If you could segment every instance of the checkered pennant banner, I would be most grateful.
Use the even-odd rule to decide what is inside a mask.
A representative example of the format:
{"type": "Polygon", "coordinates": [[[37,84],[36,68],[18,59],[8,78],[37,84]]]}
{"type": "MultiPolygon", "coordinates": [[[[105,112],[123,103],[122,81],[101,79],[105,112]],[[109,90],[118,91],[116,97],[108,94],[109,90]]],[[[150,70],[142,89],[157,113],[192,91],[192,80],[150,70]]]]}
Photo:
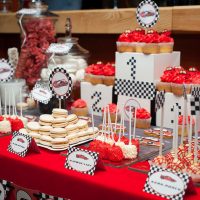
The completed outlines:
{"type": "MultiPolygon", "coordinates": [[[[95,171],[99,155],[99,153],[91,151],[85,150],[86,149],[81,149],[74,147],[70,146],[68,149],[67,157],[66,160],[65,164],[65,168],[72,170],[78,171],[82,173],[90,175],[94,175],[94,171],[95,171]],[[80,163],[80,161],[74,159],[72,160],[69,159],[69,157],[72,153],[76,153],[77,151],[80,154],[82,152],[85,154],[81,155],[83,154],[79,155],[78,157],[82,157],[80,158],[88,160],[88,157],[83,156],[87,154],[90,155],[92,158],[94,163],[92,164],[87,163],[83,162],[85,163],[80,163]],[[88,170],[84,170],[78,169],[73,168],[71,164],[69,164],[73,162],[74,164],[74,162],[80,167],[81,167],[81,165],[87,166],[88,164],[91,165],[89,169],[88,167],[88,170]]],[[[75,155],[76,157],[77,158],[77,154],[75,155]]]]}
{"type": "Polygon", "coordinates": [[[39,193],[39,195],[37,195],[39,200],[65,200],[65,198],[57,197],[43,193],[39,193]]]}
{"type": "Polygon", "coordinates": [[[61,67],[56,67],[58,68],[54,68],[49,77],[49,85],[50,89],[52,92],[53,96],[56,96],[56,98],[61,99],[67,99],[71,94],[73,87],[72,79],[65,69],[61,67]]]}
{"type": "Polygon", "coordinates": [[[5,200],[8,195],[8,194],[10,191],[11,187],[11,183],[5,180],[0,180],[0,200],[5,200]]]}
{"type": "MultiPolygon", "coordinates": [[[[143,191],[149,193],[159,196],[163,198],[175,200],[182,200],[185,193],[185,191],[189,182],[189,175],[185,173],[173,171],[169,169],[167,169],[154,165],[152,165],[148,174],[148,177],[144,186],[144,187],[143,191]],[[177,194],[175,195],[168,195],[162,194],[156,191],[153,188],[150,184],[150,177],[156,173],[158,172],[168,172],[172,173],[177,176],[182,180],[183,184],[183,190],[175,193],[177,194]]],[[[170,185],[167,186],[170,187],[166,189],[168,189],[172,186],[170,185]]],[[[166,179],[169,178],[171,177],[166,177],[166,179]]],[[[163,183],[159,183],[157,184],[161,184],[163,183]]]]}
{"type": "Polygon", "coordinates": [[[141,98],[146,99],[153,100],[155,96],[155,87],[154,83],[145,82],[141,81],[134,81],[122,79],[115,79],[115,84],[114,88],[116,96],[117,95],[122,95],[132,97],[141,98]]]}
{"type": "Polygon", "coordinates": [[[150,0],[145,0],[143,1],[139,4],[139,5],[136,10],[136,17],[137,21],[142,27],[149,28],[155,25],[157,22],[159,18],[159,10],[157,5],[154,1],[150,0]],[[151,21],[147,21],[144,19],[149,17],[152,17],[152,19],[151,21]],[[150,6],[148,6],[149,4],[152,8],[152,10],[146,10],[150,8],[146,8],[150,6]]]}
{"type": "Polygon", "coordinates": [[[13,66],[11,62],[3,58],[4,59],[0,59],[0,82],[6,82],[12,80],[14,74],[14,70],[13,66]]]}
{"type": "Polygon", "coordinates": [[[155,110],[156,112],[161,108],[163,107],[165,100],[165,92],[163,91],[158,92],[160,91],[158,91],[156,96],[155,103],[155,110]]]}
{"type": "Polygon", "coordinates": [[[200,114],[200,97],[197,97],[191,96],[191,102],[190,100],[191,108],[191,115],[195,115],[200,114]]]}
{"type": "Polygon", "coordinates": [[[12,138],[8,147],[8,151],[12,153],[16,154],[22,157],[25,157],[26,154],[32,141],[32,137],[26,134],[25,134],[15,131],[13,134],[12,138]],[[18,136],[22,136],[25,140],[27,140],[27,144],[26,148],[22,148],[22,152],[20,146],[20,142],[23,144],[24,143],[26,143],[26,141],[22,141],[24,139],[20,138],[16,139],[18,136]],[[22,140],[20,141],[18,140],[22,140]],[[17,148],[17,152],[16,150],[17,148]],[[14,141],[16,142],[13,142],[14,141]],[[20,148],[20,151],[19,149],[20,148]]]}
{"type": "Polygon", "coordinates": [[[98,104],[102,99],[101,94],[102,96],[102,93],[97,91],[96,91],[91,95],[91,99],[96,99],[94,103],[93,102],[92,107],[93,111],[97,112],[101,112],[101,108],[97,106],[98,104]]]}
{"type": "Polygon", "coordinates": [[[200,87],[196,86],[192,86],[192,88],[191,95],[198,98],[200,97],[200,87]]]}

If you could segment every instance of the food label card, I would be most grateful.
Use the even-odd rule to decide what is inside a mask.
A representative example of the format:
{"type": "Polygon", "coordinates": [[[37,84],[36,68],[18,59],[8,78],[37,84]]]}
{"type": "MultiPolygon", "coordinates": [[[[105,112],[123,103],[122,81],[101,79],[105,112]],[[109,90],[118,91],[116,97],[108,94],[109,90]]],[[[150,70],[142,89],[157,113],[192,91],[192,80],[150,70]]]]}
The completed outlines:
{"type": "Polygon", "coordinates": [[[33,138],[30,136],[26,134],[21,133],[16,131],[15,133],[14,131],[12,138],[8,147],[8,151],[10,151],[10,152],[18,155],[22,157],[25,157],[29,149],[34,151],[39,152],[39,151],[35,142],[33,138]]]}
{"type": "Polygon", "coordinates": [[[145,184],[143,191],[165,198],[170,199],[175,199],[182,200],[188,186],[189,180],[189,175],[185,173],[178,172],[172,171],[168,169],[162,169],[164,168],[158,166],[152,165],[148,174],[148,177],[145,184]]]}
{"type": "Polygon", "coordinates": [[[7,60],[5,59],[0,59],[0,82],[5,82],[11,80],[13,77],[14,72],[12,64],[7,60]]]}
{"type": "Polygon", "coordinates": [[[94,171],[95,171],[98,159],[98,153],[74,147],[69,147],[65,164],[65,167],[69,169],[77,171],[83,173],[91,175],[94,175],[94,171]]]}

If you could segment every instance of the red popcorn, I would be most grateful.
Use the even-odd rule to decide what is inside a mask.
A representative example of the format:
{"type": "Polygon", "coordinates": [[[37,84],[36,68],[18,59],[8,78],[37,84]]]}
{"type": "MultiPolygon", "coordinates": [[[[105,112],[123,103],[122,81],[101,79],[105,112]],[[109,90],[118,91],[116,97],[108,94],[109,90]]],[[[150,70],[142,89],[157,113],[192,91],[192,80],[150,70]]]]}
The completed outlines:
{"type": "Polygon", "coordinates": [[[46,51],[49,47],[50,43],[55,42],[55,31],[53,22],[49,19],[43,19],[39,18],[41,19],[34,19],[30,20],[24,24],[24,28],[26,33],[25,42],[21,50],[21,51],[18,64],[16,70],[16,75],[15,73],[16,78],[25,78],[29,87],[33,87],[40,76],[40,72],[42,68],[47,66],[47,60],[46,51]]]}

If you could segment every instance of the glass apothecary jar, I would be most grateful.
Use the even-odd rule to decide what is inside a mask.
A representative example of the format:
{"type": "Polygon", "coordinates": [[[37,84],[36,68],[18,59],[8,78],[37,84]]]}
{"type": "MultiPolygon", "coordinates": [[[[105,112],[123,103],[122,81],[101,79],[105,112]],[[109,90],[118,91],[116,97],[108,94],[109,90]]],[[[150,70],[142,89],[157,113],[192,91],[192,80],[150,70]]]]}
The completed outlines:
{"type": "Polygon", "coordinates": [[[36,82],[40,77],[40,73],[42,68],[47,66],[47,61],[48,59],[46,53],[47,49],[51,43],[55,42],[55,33],[56,35],[55,27],[55,23],[58,17],[58,16],[52,13],[48,12],[48,6],[44,4],[40,1],[36,1],[30,4],[30,9],[23,9],[18,12],[17,16],[20,28],[21,28],[21,38],[22,42],[20,55],[18,64],[16,70],[16,75],[15,73],[16,78],[25,78],[26,82],[30,89],[34,86],[36,82]]]}

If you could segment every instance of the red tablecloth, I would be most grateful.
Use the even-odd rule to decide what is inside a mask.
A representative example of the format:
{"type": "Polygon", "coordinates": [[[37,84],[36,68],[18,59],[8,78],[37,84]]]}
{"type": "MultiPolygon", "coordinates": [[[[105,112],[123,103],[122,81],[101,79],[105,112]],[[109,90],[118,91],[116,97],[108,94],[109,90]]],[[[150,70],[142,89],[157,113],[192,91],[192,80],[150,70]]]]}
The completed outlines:
{"type": "MultiPolygon", "coordinates": [[[[106,171],[97,170],[94,176],[85,175],[65,168],[64,169],[65,157],[56,152],[40,149],[40,154],[33,153],[29,153],[26,157],[22,158],[7,151],[7,147],[11,138],[9,136],[0,138],[0,179],[4,179],[15,183],[23,187],[40,191],[51,195],[68,198],[72,200],[88,199],[103,200],[112,199],[116,200],[151,199],[159,199],[161,198],[142,192],[147,175],[128,170],[128,168],[119,169],[108,167],[106,167],[106,171]]],[[[197,195],[186,195],[184,199],[196,199],[200,198],[200,188],[197,188],[197,195]]]]}

